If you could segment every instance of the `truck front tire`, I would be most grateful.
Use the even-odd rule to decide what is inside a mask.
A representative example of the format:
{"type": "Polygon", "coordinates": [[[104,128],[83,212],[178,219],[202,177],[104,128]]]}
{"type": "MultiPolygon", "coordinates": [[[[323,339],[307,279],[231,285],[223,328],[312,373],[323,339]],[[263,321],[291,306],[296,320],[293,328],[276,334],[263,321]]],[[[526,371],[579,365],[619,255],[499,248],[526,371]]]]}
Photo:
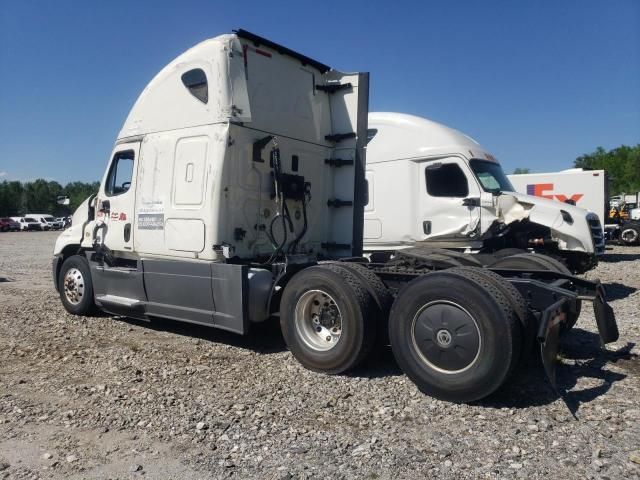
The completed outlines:
{"type": "Polygon", "coordinates": [[[58,289],[63,305],[68,312],[75,315],[87,315],[93,313],[95,309],[93,288],[90,270],[87,260],[81,256],[77,255],[73,255],[65,259],[59,273],[58,280],[58,289]]]}
{"type": "Polygon", "coordinates": [[[401,368],[422,392],[440,399],[455,402],[469,402],[483,398],[494,392],[504,383],[518,358],[520,347],[518,318],[508,300],[495,285],[482,277],[461,272],[440,271],[418,277],[405,286],[396,298],[391,311],[389,322],[389,333],[393,352],[401,368]]]}
{"type": "Polygon", "coordinates": [[[370,351],[376,335],[374,300],[367,290],[361,279],[348,270],[336,265],[322,264],[302,270],[291,279],[285,288],[280,305],[281,329],[286,343],[295,358],[304,366],[310,370],[332,374],[342,373],[358,365],[370,351]]]}

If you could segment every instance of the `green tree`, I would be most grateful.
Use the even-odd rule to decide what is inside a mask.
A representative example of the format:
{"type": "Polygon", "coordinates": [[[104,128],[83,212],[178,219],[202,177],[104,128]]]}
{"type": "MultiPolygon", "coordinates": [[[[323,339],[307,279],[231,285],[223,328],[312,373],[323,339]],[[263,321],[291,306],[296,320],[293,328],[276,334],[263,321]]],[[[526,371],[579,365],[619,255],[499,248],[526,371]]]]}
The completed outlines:
{"type": "Polygon", "coordinates": [[[61,194],[69,197],[71,205],[65,206],[70,213],[74,212],[83,201],[92,194],[97,193],[99,188],[100,183],[98,182],[87,183],[81,182],[71,182],[65,186],[61,194]]]}
{"type": "Polygon", "coordinates": [[[99,182],[86,183],[82,182],[70,182],[64,188],[57,182],[38,179],[34,181],[22,183],[18,181],[0,181],[0,217],[11,216],[22,216],[28,213],[35,213],[52,214],[56,216],[68,215],[74,212],[83,201],[92,194],[98,192],[99,182]],[[68,196],[70,200],[70,205],[58,205],[57,200],[58,196],[68,196]]]}
{"type": "Polygon", "coordinates": [[[608,151],[599,146],[594,152],[580,156],[574,162],[575,167],[590,169],[603,169],[607,172],[611,182],[610,187],[610,194],[630,193],[640,191],[640,144],[633,146],[629,146],[623,145],[608,151]]]}
{"type": "Polygon", "coordinates": [[[24,214],[26,205],[25,206],[24,188],[21,182],[15,181],[6,181],[6,180],[0,183],[0,216],[4,217],[11,216],[19,216],[24,214]]]}
{"type": "Polygon", "coordinates": [[[519,167],[515,169],[513,173],[514,175],[521,174],[526,174],[531,173],[531,170],[528,168],[521,168],[519,167]]]}
{"type": "Polygon", "coordinates": [[[57,205],[56,200],[62,189],[61,185],[57,182],[53,181],[47,181],[42,179],[38,179],[32,182],[27,182],[24,187],[25,191],[27,213],[51,213],[55,212],[57,205]]]}

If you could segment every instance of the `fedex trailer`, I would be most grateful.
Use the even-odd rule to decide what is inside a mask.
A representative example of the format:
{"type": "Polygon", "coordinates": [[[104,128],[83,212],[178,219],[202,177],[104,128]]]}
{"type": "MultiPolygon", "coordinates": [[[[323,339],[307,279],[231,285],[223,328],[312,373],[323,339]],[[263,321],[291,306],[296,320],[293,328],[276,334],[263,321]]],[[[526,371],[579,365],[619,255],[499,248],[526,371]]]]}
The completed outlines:
{"type": "Polygon", "coordinates": [[[549,173],[515,174],[507,176],[517,192],[575,205],[596,214],[602,225],[607,224],[608,212],[608,189],[606,172],[602,170],[585,170],[577,168],[549,173]]]}
{"type": "MultiPolygon", "coordinates": [[[[614,240],[626,245],[637,245],[640,241],[640,225],[632,212],[630,220],[619,222],[609,217],[609,181],[605,170],[587,170],[576,168],[558,172],[508,175],[509,179],[516,191],[530,195],[572,204],[594,213],[604,227],[605,239],[614,240]]],[[[633,200],[636,197],[623,195],[619,198],[633,200]]]]}

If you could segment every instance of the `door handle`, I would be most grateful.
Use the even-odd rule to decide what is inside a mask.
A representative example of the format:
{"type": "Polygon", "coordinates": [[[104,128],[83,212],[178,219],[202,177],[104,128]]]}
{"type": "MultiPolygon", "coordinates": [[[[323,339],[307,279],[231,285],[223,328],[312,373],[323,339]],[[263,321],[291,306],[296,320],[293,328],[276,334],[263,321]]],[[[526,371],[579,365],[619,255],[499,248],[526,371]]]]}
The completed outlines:
{"type": "Polygon", "coordinates": [[[110,201],[108,200],[102,200],[100,204],[100,208],[99,211],[105,213],[110,213],[110,201]]]}
{"type": "Polygon", "coordinates": [[[468,206],[475,207],[480,206],[480,198],[474,197],[469,197],[471,198],[467,198],[463,199],[462,204],[464,206],[468,206]]]}
{"type": "Polygon", "coordinates": [[[431,234],[431,221],[423,221],[423,232],[427,235],[431,234]]]}
{"type": "Polygon", "coordinates": [[[131,223],[127,223],[124,228],[124,240],[125,242],[129,242],[130,241],[131,231],[131,223]]]}

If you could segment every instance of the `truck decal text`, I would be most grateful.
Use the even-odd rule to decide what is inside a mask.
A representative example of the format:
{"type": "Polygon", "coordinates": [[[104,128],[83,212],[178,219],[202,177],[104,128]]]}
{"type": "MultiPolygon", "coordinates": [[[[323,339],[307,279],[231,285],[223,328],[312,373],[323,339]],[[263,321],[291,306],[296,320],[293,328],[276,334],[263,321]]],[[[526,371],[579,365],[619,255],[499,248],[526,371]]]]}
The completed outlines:
{"type": "Polygon", "coordinates": [[[554,187],[554,183],[539,183],[537,184],[527,184],[527,194],[529,195],[536,196],[553,200],[557,200],[564,203],[568,200],[570,200],[575,204],[585,195],[581,193],[577,193],[570,195],[570,196],[553,192],[554,187]]]}

